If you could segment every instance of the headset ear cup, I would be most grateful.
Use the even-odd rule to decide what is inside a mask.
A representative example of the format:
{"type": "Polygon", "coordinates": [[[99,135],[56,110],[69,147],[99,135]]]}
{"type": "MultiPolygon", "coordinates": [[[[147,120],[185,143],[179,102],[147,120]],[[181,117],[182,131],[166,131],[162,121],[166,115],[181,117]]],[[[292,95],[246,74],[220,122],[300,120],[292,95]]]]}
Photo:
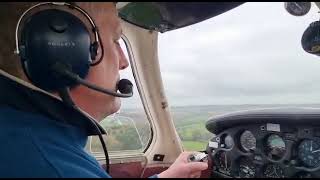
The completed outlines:
{"type": "Polygon", "coordinates": [[[95,42],[91,44],[90,49],[91,60],[94,61],[96,59],[98,48],[98,43],[96,40],[95,42]]]}
{"type": "Polygon", "coordinates": [[[31,78],[28,66],[28,62],[27,59],[21,58],[21,63],[23,71],[26,77],[32,82],[33,80],[31,78]]]}

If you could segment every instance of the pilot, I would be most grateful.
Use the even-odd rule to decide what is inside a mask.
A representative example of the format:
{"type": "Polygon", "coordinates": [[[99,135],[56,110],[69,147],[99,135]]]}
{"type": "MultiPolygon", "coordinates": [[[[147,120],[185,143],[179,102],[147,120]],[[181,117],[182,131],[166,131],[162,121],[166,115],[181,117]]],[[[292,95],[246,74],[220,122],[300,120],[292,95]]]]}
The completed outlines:
{"type": "MultiPolygon", "coordinates": [[[[58,98],[61,94],[54,92],[48,92],[36,87],[23,69],[19,57],[13,54],[15,38],[15,29],[19,18],[24,11],[35,3],[16,3],[8,2],[0,5],[0,20],[1,24],[0,33],[0,67],[1,71],[0,80],[0,141],[1,145],[0,152],[0,177],[111,177],[100,165],[97,160],[84,150],[88,135],[94,134],[93,129],[83,115],[90,116],[97,122],[119,110],[121,104],[120,98],[95,91],[82,85],[78,85],[70,89],[70,95],[75,105],[84,111],[81,113],[73,111],[58,98]]],[[[94,3],[82,2],[75,4],[83,9],[91,16],[98,28],[104,49],[104,53],[101,62],[97,65],[90,67],[85,79],[86,81],[114,91],[119,80],[119,71],[128,67],[128,62],[118,42],[122,32],[119,19],[117,15],[117,10],[114,2],[100,2],[94,3]]],[[[163,178],[168,177],[200,177],[202,171],[208,168],[208,164],[204,162],[188,162],[187,158],[191,152],[183,152],[168,169],[151,177],[163,178]]],[[[101,55],[101,47],[99,47],[97,56],[101,55]]],[[[78,18],[85,20],[83,16],[78,18]]]]}

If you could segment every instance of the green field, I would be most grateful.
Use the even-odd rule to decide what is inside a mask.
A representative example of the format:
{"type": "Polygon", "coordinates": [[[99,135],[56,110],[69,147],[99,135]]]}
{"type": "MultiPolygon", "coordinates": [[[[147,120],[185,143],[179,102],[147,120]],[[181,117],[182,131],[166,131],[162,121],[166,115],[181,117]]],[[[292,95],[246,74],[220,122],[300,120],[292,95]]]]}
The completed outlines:
{"type": "Polygon", "coordinates": [[[184,150],[189,151],[201,151],[206,149],[207,143],[208,142],[194,141],[182,141],[184,150]]]}

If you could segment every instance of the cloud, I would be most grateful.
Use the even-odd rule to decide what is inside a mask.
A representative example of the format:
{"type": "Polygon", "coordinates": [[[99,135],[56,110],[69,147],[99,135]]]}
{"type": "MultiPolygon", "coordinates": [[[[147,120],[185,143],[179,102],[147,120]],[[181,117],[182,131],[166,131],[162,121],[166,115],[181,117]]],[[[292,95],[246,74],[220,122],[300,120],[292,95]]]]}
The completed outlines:
{"type": "Polygon", "coordinates": [[[247,3],[231,11],[198,24],[169,32],[159,34],[159,53],[160,65],[167,96],[171,105],[213,104],[280,103],[313,103],[320,102],[320,77],[318,72],[320,68],[320,58],[303,52],[300,42],[302,34],[312,21],[318,20],[317,8],[313,5],[312,10],[304,17],[294,17],[286,12],[282,3],[275,3],[247,3]]]}

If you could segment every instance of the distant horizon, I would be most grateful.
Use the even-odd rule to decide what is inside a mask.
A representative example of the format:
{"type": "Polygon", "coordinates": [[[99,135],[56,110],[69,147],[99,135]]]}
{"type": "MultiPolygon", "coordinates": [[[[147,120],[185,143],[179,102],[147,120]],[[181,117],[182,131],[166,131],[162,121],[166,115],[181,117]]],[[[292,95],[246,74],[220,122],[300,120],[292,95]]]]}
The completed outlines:
{"type": "MultiPolygon", "coordinates": [[[[206,104],[198,105],[169,105],[170,108],[174,108],[189,107],[194,107],[199,106],[197,107],[208,106],[256,106],[275,106],[299,106],[304,105],[302,106],[308,105],[308,106],[312,105],[316,105],[320,106],[320,102],[318,103],[298,103],[294,104],[282,103],[284,104],[278,103],[272,103],[256,104],[248,104],[250,103],[244,104],[212,104],[204,105],[206,104]]],[[[141,107],[125,107],[127,108],[122,108],[125,109],[141,109],[141,107]]]]}
{"type": "Polygon", "coordinates": [[[174,105],[170,107],[178,107],[195,106],[229,106],[227,105],[234,106],[251,105],[320,105],[320,101],[319,103],[293,103],[295,104],[291,103],[263,103],[259,104],[255,103],[249,104],[251,103],[239,104],[210,104],[194,105],[174,105]]]}

